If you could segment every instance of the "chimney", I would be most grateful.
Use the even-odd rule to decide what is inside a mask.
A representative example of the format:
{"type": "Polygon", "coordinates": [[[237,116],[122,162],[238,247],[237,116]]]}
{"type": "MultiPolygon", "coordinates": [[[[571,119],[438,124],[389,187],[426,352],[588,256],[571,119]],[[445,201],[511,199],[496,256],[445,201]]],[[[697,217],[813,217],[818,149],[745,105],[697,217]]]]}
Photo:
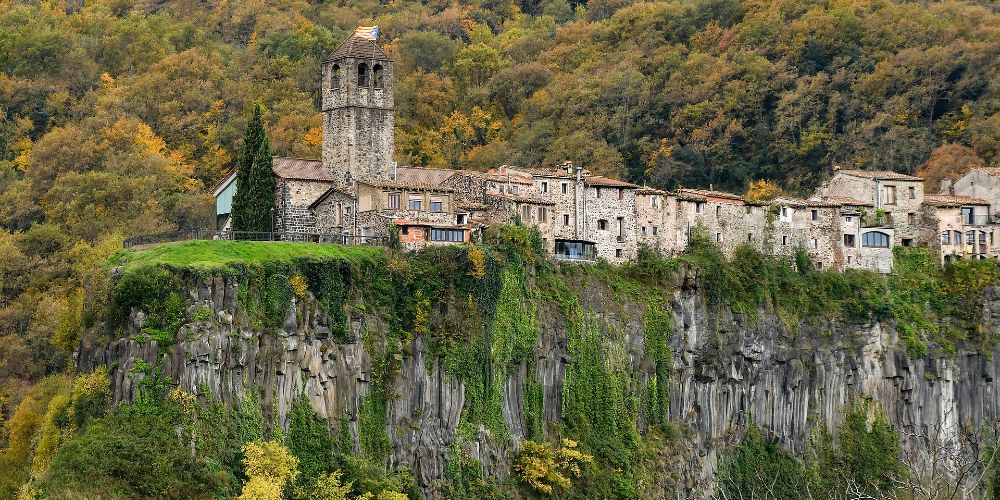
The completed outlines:
{"type": "Polygon", "coordinates": [[[948,178],[943,178],[940,182],[940,193],[943,194],[954,195],[954,186],[952,180],[948,178]]]}

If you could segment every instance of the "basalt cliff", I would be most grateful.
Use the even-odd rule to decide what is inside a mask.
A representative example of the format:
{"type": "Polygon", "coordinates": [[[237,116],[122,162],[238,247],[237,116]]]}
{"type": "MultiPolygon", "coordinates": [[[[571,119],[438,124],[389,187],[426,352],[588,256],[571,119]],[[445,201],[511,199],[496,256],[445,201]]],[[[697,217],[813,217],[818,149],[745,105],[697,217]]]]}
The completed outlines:
{"type": "MultiPolygon", "coordinates": [[[[477,274],[473,256],[472,271],[459,266],[462,283],[427,281],[413,267],[400,272],[400,261],[378,262],[407,276],[364,287],[358,273],[320,277],[312,267],[303,271],[309,286],[289,290],[285,300],[263,297],[278,284],[285,288],[295,269],[254,280],[238,273],[198,273],[173,281],[183,309],[173,345],[149,337],[150,311],[131,306],[117,336],[87,338],[78,361],[82,371],[101,364],[110,366],[115,403],[133,401],[152,369],[200,399],[231,403],[255,396],[269,426],[287,428],[289,409],[302,396],[333,433],[346,429],[355,452],[368,452],[391,470],[408,470],[426,498],[452,497],[450,467],[459,456],[499,484],[517,484],[513,464],[522,440],[551,441],[557,436],[571,436],[595,454],[610,460],[618,447],[637,449],[629,463],[597,466],[618,468],[607,477],[630,479],[628,494],[645,498],[703,498],[717,493],[720,467],[754,423],[770,441],[798,457],[808,456],[818,434],[826,432],[835,443],[847,409],[863,403],[869,415],[879,414],[899,434],[900,454],[914,470],[932,472],[967,486],[971,496],[983,495],[985,437],[997,418],[1000,401],[993,380],[1000,367],[998,348],[934,348],[917,355],[903,342],[893,319],[849,319],[836,315],[789,318],[766,306],[750,315],[710,304],[700,270],[687,264],[673,267],[651,287],[577,266],[495,266],[477,274]]],[[[980,332],[1000,333],[1000,294],[988,287],[974,306],[980,332]]],[[[602,496],[616,495],[621,487],[591,485],[602,496]]]]}

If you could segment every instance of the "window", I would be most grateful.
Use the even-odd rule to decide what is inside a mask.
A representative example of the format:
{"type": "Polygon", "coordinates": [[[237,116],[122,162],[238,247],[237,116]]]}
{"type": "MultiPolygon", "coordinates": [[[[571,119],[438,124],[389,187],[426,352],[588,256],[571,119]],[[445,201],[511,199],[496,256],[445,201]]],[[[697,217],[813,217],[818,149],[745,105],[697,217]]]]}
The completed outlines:
{"type": "Polygon", "coordinates": [[[856,244],[855,238],[855,234],[845,234],[844,237],[844,246],[847,247],[854,248],[856,244]]]}
{"type": "Polygon", "coordinates": [[[642,226],[641,228],[641,232],[644,236],[645,235],[647,234],[647,230],[646,226],[642,226]]]}
{"type": "Polygon", "coordinates": [[[911,201],[912,200],[916,199],[915,191],[915,187],[909,187],[908,190],[908,197],[911,201]]]}
{"type": "Polygon", "coordinates": [[[622,249],[616,249],[616,258],[619,258],[619,260],[622,256],[622,249]]]}
{"type": "Polygon", "coordinates": [[[745,213],[747,214],[751,214],[752,212],[752,207],[749,205],[748,204],[745,208],[745,213]]]}
{"type": "Polygon", "coordinates": [[[753,240],[753,235],[752,233],[748,233],[747,237],[747,241],[750,242],[754,241],[753,240]]]}
{"type": "Polygon", "coordinates": [[[650,198],[651,206],[651,207],[656,208],[658,208],[659,204],[659,200],[658,196],[654,196],[650,198]]]}
{"type": "Polygon", "coordinates": [[[703,213],[704,207],[704,203],[702,202],[696,202],[695,205],[695,212],[701,214],[699,213],[703,213]]]}
{"type": "Polygon", "coordinates": [[[567,214],[563,214],[562,218],[563,220],[563,224],[564,226],[568,226],[569,224],[569,215],[567,214]]]}
{"type": "Polygon", "coordinates": [[[431,228],[431,240],[434,241],[460,242],[464,242],[464,230],[460,229],[445,229],[431,228]]]}
{"type": "Polygon", "coordinates": [[[953,240],[955,245],[961,245],[962,239],[962,233],[959,231],[954,231],[954,240],[953,240]]]}
{"type": "Polygon", "coordinates": [[[847,256],[847,263],[850,264],[852,263],[852,258],[851,256],[847,256]]]}
{"type": "Polygon", "coordinates": [[[912,238],[902,238],[901,241],[902,246],[907,247],[908,247],[912,246],[912,238]]]}
{"type": "Polygon", "coordinates": [[[458,214],[456,218],[456,223],[459,225],[463,225],[467,224],[468,220],[468,214],[458,214]]]}
{"type": "Polygon", "coordinates": [[[961,215],[963,223],[971,225],[975,223],[974,210],[972,207],[961,207],[961,215]]]}
{"type": "Polygon", "coordinates": [[[718,205],[714,208],[716,208],[715,212],[717,217],[721,215],[721,207],[722,206],[718,205]]]}
{"type": "Polygon", "coordinates": [[[883,188],[884,198],[884,204],[896,204],[897,199],[896,198],[896,186],[886,186],[883,188]]]}
{"type": "Polygon", "coordinates": [[[909,225],[911,225],[915,224],[915,213],[908,213],[907,216],[907,221],[909,225]]]}
{"type": "Polygon", "coordinates": [[[600,187],[599,187],[597,188],[596,189],[596,198],[601,198],[601,196],[602,192],[600,187]]]}
{"type": "Polygon", "coordinates": [[[969,245],[974,245],[975,243],[975,231],[968,231],[966,234],[966,244],[969,245]]]}
{"type": "Polygon", "coordinates": [[[543,181],[542,183],[541,181],[541,192],[543,193],[547,193],[548,191],[548,187],[547,182],[543,181]]]}
{"type": "Polygon", "coordinates": [[[717,232],[716,235],[716,240],[717,242],[721,242],[723,241],[723,237],[721,232],[717,232]]]}
{"type": "Polygon", "coordinates": [[[845,219],[845,220],[847,223],[851,223],[853,221],[853,217],[851,216],[847,216],[845,219]]]}
{"type": "Polygon", "coordinates": [[[369,83],[368,67],[366,63],[362,63],[358,65],[357,76],[358,87],[368,87],[369,83]]]}
{"type": "Polygon", "coordinates": [[[598,220],[598,229],[601,230],[606,230],[608,221],[603,219],[599,219],[601,220],[598,220]]]}
{"type": "Polygon", "coordinates": [[[813,249],[817,249],[818,247],[818,239],[816,238],[811,238],[809,241],[809,248],[813,249]]]}
{"type": "Polygon", "coordinates": [[[618,217],[616,222],[617,228],[617,234],[618,232],[617,240],[620,242],[624,241],[624,217],[618,217]]]}
{"type": "Polygon", "coordinates": [[[862,247],[879,248],[889,248],[889,237],[887,234],[877,231],[870,231],[862,235],[862,247]]]}
{"type": "Polygon", "coordinates": [[[547,208],[545,207],[538,207],[537,212],[538,217],[537,218],[539,223],[542,223],[547,222],[547,208]]]}
{"type": "Polygon", "coordinates": [[[520,186],[516,185],[512,185],[510,188],[510,190],[511,194],[515,194],[515,195],[519,194],[520,186]]]}
{"type": "Polygon", "coordinates": [[[652,233],[653,235],[657,235],[658,233],[658,228],[657,226],[653,226],[652,229],[652,233]]]}
{"type": "Polygon", "coordinates": [[[405,226],[401,228],[401,234],[404,235],[408,235],[409,233],[409,227],[407,226],[405,226]]]}
{"type": "Polygon", "coordinates": [[[979,235],[979,242],[980,246],[984,246],[986,243],[986,233],[980,230],[979,235]]]}
{"type": "Polygon", "coordinates": [[[618,191],[618,198],[619,200],[623,200],[624,198],[624,189],[619,188],[618,191]]]}
{"type": "Polygon", "coordinates": [[[782,235],[781,243],[784,247],[785,246],[788,244],[788,236],[786,235],[782,235]]]}
{"type": "Polygon", "coordinates": [[[521,208],[521,218],[523,222],[527,222],[530,221],[531,217],[531,207],[528,205],[522,205],[521,208]]]}
{"type": "Polygon", "coordinates": [[[430,207],[432,212],[442,212],[443,210],[443,203],[441,200],[437,199],[432,199],[430,203],[430,207]]]}
{"type": "Polygon", "coordinates": [[[567,194],[568,192],[568,184],[564,182],[562,183],[561,184],[561,190],[562,194],[567,194]]]}
{"type": "Polygon", "coordinates": [[[781,211],[780,213],[781,217],[788,217],[788,211],[787,207],[781,207],[781,211]]]}
{"type": "Polygon", "coordinates": [[[411,198],[408,202],[408,209],[417,211],[421,210],[422,201],[418,198],[411,198]]]}
{"type": "Polygon", "coordinates": [[[340,88],[341,74],[341,70],[340,65],[334,64],[331,69],[331,89],[335,90],[340,88]]]}
{"type": "Polygon", "coordinates": [[[397,193],[392,193],[388,195],[388,208],[393,209],[399,209],[400,195],[397,193]]]}
{"type": "Polygon", "coordinates": [[[375,64],[373,67],[373,85],[375,89],[384,89],[384,84],[383,67],[379,64],[375,64]]]}
{"type": "Polygon", "coordinates": [[[811,211],[811,220],[815,221],[818,220],[818,210],[814,209],[812,210],[811,211]]]}
{"type": "Polygon", "coordinates": [[[941,244],[944,245],[950,245],[951,243],[951,231],[947,230],[941,232],[941,244]]]}

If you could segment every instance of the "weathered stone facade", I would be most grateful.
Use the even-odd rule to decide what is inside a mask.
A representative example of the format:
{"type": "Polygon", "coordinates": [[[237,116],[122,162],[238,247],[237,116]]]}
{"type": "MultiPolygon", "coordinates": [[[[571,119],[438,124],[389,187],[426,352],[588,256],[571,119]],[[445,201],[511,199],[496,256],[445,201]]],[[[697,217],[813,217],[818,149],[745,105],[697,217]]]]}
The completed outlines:
{"type": "Polygon", "coordinates": [[[342,44],[323,64],[322,90],[323,134],[322,157],[323,167],[338,186],[348,187],[357,179],[393,179],[394,130],[393,63],[373,41],[354,35],[342,44]]]}

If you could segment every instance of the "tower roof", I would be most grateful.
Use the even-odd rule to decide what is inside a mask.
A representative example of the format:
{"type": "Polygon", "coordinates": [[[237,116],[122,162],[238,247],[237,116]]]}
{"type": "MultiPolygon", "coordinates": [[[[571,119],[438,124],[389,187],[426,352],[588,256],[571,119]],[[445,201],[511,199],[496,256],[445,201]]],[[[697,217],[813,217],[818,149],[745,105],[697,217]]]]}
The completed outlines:
{"type": "Polygon", "coordinates": [[[341,43],[335,51],[324,60],[327,61],[343,58],[354,58],[375,59],[388,61],[392,61],[377,45],[374,40],[356,30],[348,39],[341,43]]]}

